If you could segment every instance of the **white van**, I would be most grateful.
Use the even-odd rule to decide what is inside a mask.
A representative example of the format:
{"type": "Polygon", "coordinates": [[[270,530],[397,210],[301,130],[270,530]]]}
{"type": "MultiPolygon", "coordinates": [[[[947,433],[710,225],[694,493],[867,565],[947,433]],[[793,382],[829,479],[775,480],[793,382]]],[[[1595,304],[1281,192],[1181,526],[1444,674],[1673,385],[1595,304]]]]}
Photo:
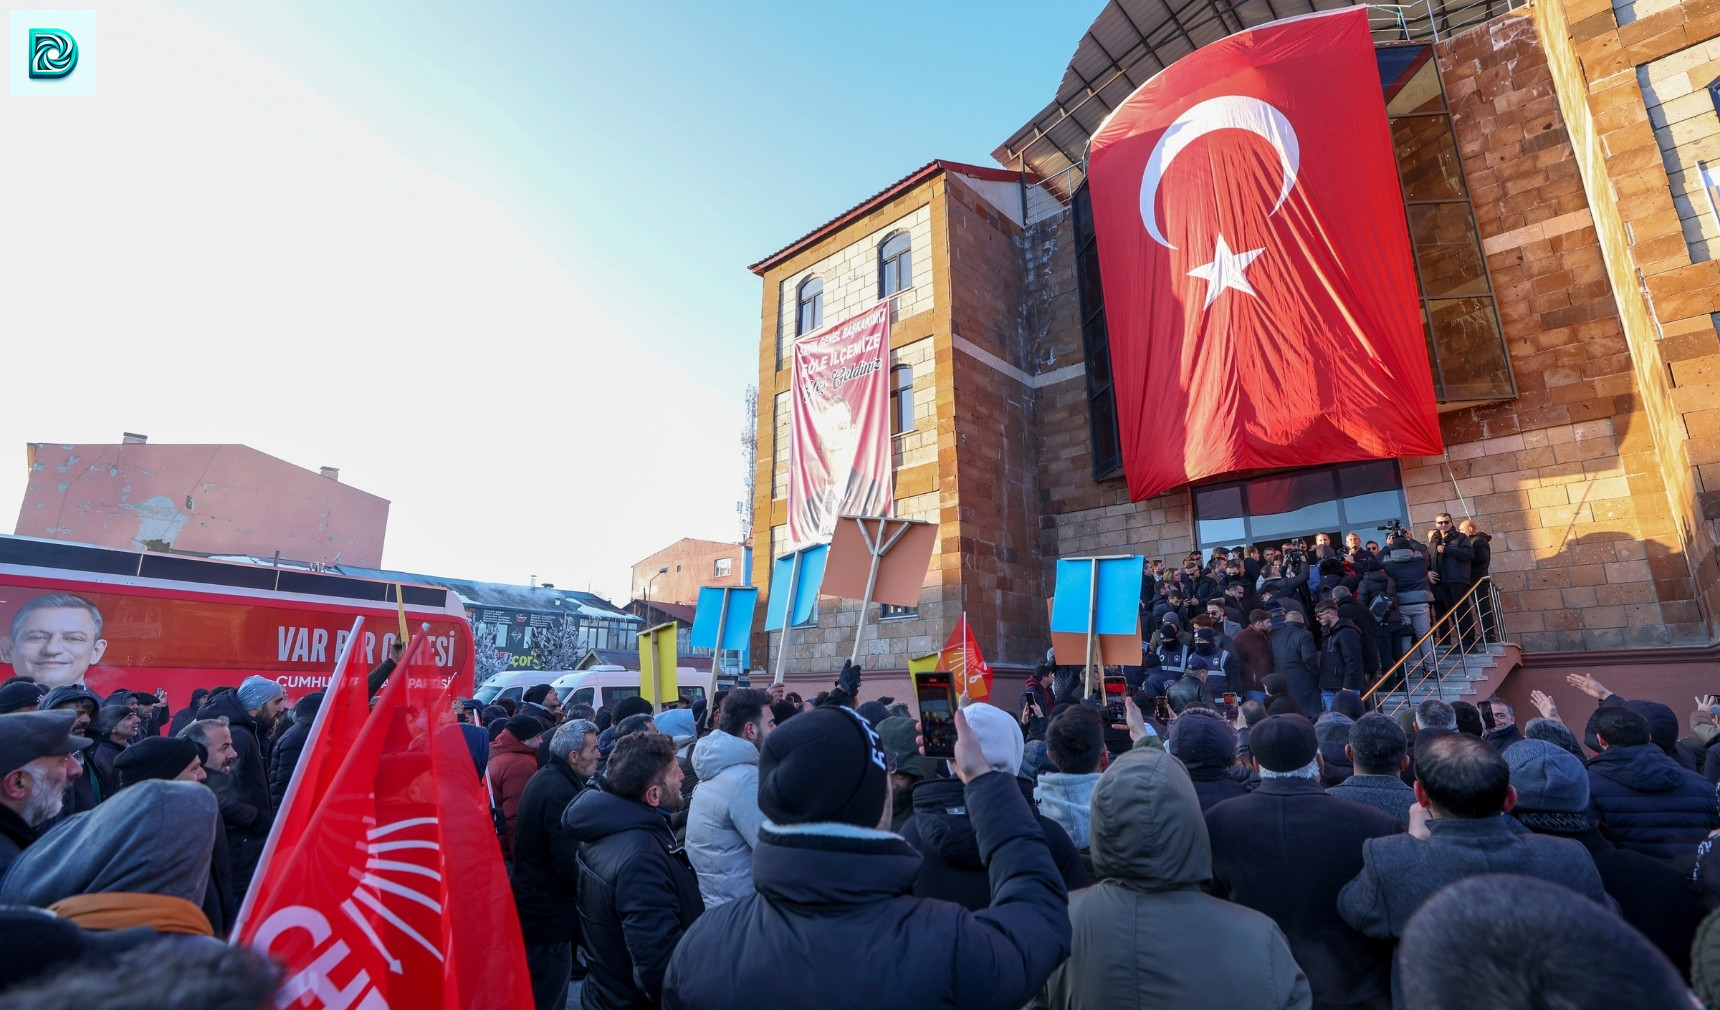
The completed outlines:
{"type": "MultiPolygon", "coordinates": [[[[594,708],[614,707],[621,699],[641,695],[639,672],[614,665],[597,665],[587,669],[575,671],[528,670],[499,674],[488,681],[474,693],[475,699],[489,706],[500,697],[520,702],[525,690],[538,684],[551,684],[563,706],[569,702],[589,704],[594,708]]],[[[683,666],[678,669],[679,695],[689,703],[701,699],[708,700],[711,694],[710,673],[683,666]]]]}

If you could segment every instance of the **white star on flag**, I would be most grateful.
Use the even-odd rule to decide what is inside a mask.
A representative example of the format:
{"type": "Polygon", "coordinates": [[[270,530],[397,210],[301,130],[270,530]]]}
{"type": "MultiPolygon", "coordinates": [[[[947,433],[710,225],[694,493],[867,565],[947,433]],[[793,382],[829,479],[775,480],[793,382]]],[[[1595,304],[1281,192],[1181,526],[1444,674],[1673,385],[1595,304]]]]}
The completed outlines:
{"type": "Polygon", "coordinates": [[[1257,296],[1245,275],[1245,270],[1265,250],[1259,249],[1238,253],[1231,252],[1222,234],[1217,237],[1213,261],[1188,271],[1189,276],[1201,278],[1208,283],[1204,308],[1209,308],[1221,292],[1228,287],[1253,296],[1257,296]]]}

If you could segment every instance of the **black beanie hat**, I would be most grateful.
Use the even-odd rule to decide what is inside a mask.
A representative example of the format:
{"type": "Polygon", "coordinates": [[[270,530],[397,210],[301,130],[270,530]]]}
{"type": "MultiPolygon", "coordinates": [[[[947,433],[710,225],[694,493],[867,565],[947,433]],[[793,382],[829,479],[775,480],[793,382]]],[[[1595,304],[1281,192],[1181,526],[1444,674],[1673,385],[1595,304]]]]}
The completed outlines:
{"type": "Polygon", "coordinates": [[[1315,727],[1304,715],[1282,714],[1272,716],[1254,725],[1249,731],[1249,747],[1261,768],[1272,772],[1285,773],[1299,770],[1312,762],[1320,749],[1315,727]]]}
{"type": "Polygon", "coordinates": [[[888,791],[886,758],[877,735],[855,711],[839,706],[825,706],[796,716],[766,736],[760,754],[758,802],[761,811],[776,824],[834,822],[867,828],[878,826],[888,791]]]}
{"type": "Polygon", "coordinates": [[[525,715],[517,715],[507,721],[506,728],[514,737],[522,743],[542,734],[545,729],[544,723],[536,717],[525,715]]]}
{"type": "Polygon", "coordinates": [[[190,739],[166,737],[147,737],[128,747],[114,758],[114,767],[119,774],[121,788],[149,779],[173,780],[201,756],[197,747],[190,739]]]}

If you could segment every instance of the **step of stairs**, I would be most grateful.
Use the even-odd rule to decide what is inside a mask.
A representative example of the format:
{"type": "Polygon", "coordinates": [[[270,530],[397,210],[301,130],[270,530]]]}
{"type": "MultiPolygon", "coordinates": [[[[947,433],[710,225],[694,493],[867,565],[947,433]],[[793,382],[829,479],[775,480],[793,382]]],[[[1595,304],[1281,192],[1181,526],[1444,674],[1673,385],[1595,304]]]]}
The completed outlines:
{"type": "Polygon", "coordinates": [[[1478,695],[1495,676],[1509,671],[1502,667],[1509,645],[1493,644],[1465,655],[1454,654],[1443,657],[1439,663],[1440,675],[1437,681],[1431,678],[1416,681],[1415,674],[1410,674],[1413,685],[1410,689],[1381,692],[1377,695],[1381,711],[1391,714],[1406,706],[1413,706],[1431,697],[1446,701],[1455,701],[1478,695]]]}

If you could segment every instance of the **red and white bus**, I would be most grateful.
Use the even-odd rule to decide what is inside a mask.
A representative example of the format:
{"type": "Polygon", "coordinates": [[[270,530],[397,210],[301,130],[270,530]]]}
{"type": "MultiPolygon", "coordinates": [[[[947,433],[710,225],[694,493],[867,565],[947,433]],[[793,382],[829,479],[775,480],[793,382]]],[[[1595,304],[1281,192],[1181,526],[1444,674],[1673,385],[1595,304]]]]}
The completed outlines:
{"type": "MultiPolygon", "coordinates": [[[[157,553],[130,551],[22,537],[0,536],[0,680],[16,672],[49,686],[81,682],[103,696],[122,688],[148,692],[164,687],[174,709],[188,704],[193,688],[237,685],[245,676],[260,675],[278,681],[292,699],[326,687],[338,653],[357,615],[366,618],[351,662],[370,668],[384,660],[398,633],[397,585],[336,574],[157,553]]],[[[400,585],[411,634],[429,624],[429,654],[450,678],[459,678],[458,695],[470,696],[474,665],[471,631],[461,602],[452,591],[436,586],[400,585]]]]}

